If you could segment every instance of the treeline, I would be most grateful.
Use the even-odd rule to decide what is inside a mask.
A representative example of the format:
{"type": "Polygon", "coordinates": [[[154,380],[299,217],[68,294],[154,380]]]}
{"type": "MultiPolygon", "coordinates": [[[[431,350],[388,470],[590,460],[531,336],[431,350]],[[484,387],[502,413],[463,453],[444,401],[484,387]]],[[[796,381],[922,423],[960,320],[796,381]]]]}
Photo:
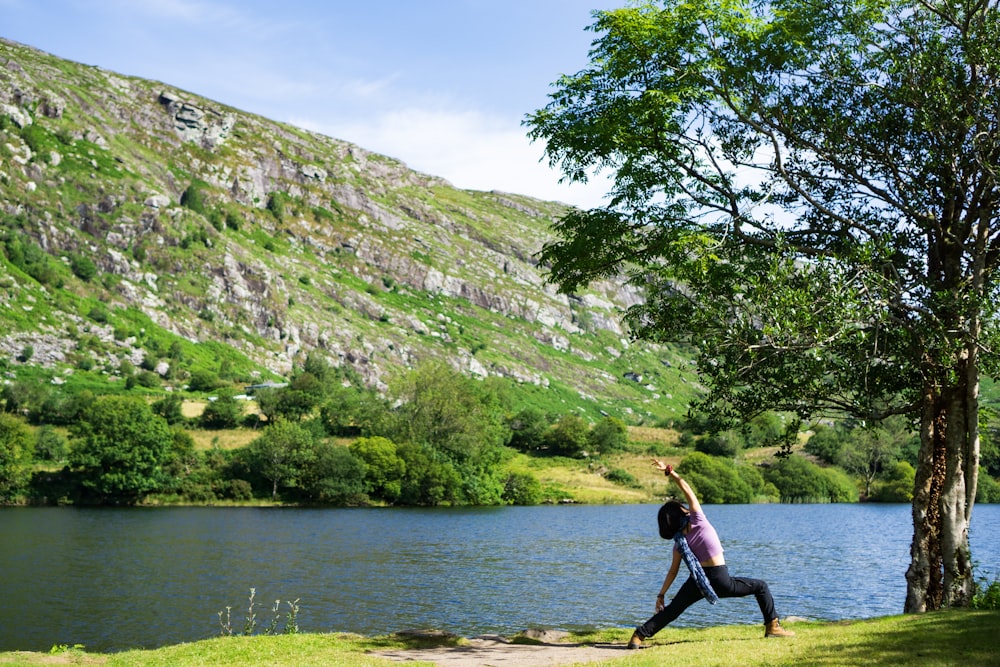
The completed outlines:
{"type": "MultiPolygon", "coordinates": [[[[587,458],[607,480],[626,487],[643,487],[632,473],[599,462],[621,451],[680,458],[679,468],[706,503],[904,501],[911,499],[916,441],[904,421],[889,421],[875,429],[851,422],[817,427],[805,446],[805,456],[754,457],[753,450],[776,445],[787,454],[799,436],[798,425],[768,413],[737,430],[722,428],[709,419],[696,417],[676,426],[682,433],[677,448],[630,443],[624,422],[609,416],[592,423],[575,413],[554,415],[532,408],[513,410],[509,385],[498,379],[472,380],[442,364],[425,364],[394,383],[384,395],[363,387],[359,379],[311,354],[286,386],[262,387],[255,391],[256,411],[248,412],[246,399],[211,373],[192,374],[189,389],[212,393],[202,414],[190,419],[182,414],[183,396],[172,392],[153,401],[133,382],[122,394],[99,396],[35,382],[11,382],[0,393],[0,503],[116,504],[269,500],[274,502],[338,505],[471,505],[534,504],[552,499],[532,473],[512,472],[506,464],[519,451],[535,457],[587,458]],[[245,447],[197,449],[188,428],[221,430],[250,426],[260,433],[245,447]]],[[[1000,461],[988,429],[984,437],[980,502],[1000,502],[1000,486],[990,476],[1000,473],[1000,461]]]]}
{"type": "Polygon", "coordinates": [[[235,390],[204,374],[193,376],[191,386],[213,394],[201,415],[193,420],[182,415],[182,395],[173,393],[152,402],[144,395],[129,395],[135,384],[120,395],[95,396],[85,391],[72,394],[35,382],[12,382],[0,394],[0,502],[107,504],[135,504],[155,494],[160,502],[246,501],[262,498],[283,502],[358,505],[377,503],[416,505],[470,505],[533,504],[543,501],[542,485],[530,474],[505,472],[504,462],[518,449],[542,455],[578,456],[621,449],[627,442],[627,429],[622,421],[608,416],[593,425],[575,414],[557,418],[532,410],[512,412],[508,385],[500,380],[476,381],[438,363],[422,366],[397,382],[384,397],[361,386],[357,378],[331,367],[320,357],[311,354],[286,386],[257,388],[254,397],[258,410],[247,415],[246,402],[235,390]],[[188,429],[194,427],[211,429],[258,428],[261,434],[244,448],[197,450],[188,429]]]}
{"type": "MultiPolygon", "coordinates": [[[[913,493],[916,461],[920,443],[912,425],[903,417],[892,417],[877,424],[846,420],[813,425],[806,434],[801,432],[802,424],[769,411],[737,429],[729,429],[715,423],[710,416],[697,415],[682,426],[681,444],[703,455],[685,458],[681,468],[698,491],[703,502],[714,503],[756,502],[762,499],[786,502],[911,502],[913,493]],[[750,450],[761,447],[778,448],[776,457],[755,467],[736,463],[750,450]],[[806,441],[801,450],[806,456],[792,455],[801,439],[806,441]]],[[[1000,484],[995,480],[1000,474],[1000,422],[996,415],[991,415],[981,433],[981,452],[976,502],[1000,503],[1000,484]]]]}

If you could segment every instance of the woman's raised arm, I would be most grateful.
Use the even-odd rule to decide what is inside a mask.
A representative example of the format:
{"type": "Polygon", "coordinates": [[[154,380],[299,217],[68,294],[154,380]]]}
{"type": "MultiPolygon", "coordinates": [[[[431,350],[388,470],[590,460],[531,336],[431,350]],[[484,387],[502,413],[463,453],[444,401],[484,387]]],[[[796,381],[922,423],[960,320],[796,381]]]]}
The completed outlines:
{"type": "Polygon", "coordinates": [[[696,496],[688,483],[680,477],[678,473],[670,465],[653,458],[653,465],[662,471],[676,483],[685,497],[688,507],[691,512],[701,512],[701,506],[696,496]]]}

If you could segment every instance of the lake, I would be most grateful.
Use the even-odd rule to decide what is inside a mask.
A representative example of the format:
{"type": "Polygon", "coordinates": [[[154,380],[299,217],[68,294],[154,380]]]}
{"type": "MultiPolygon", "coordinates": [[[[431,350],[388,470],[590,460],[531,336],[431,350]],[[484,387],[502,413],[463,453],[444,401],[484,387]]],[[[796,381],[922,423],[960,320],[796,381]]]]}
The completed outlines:
{"type": "MultiPolygon", "coordinates": [[[[465,636],[493,633],[511,635],[527,628],[579,629],[634,626],[648,617],[670,561],[670,543],[657,537],[656,505],[564,506],[443,509],[83,508],[0,508],[0,573],[0,650],[47,650],[57,644],[82,644],[91,651],[151,648],[220,635],[219,612],[230,606],[235,630],[242,629],[251,587],[255,588],[259,629],[269,624],[274,600],[299,600],[298,624],[303,632],[345,631],[369,635],[432,627],[465,636]]],[[[750,505],[706,506],[706,512],[721,536],[731,573],[768,580],[780,615],[825,620],[862,618],[902,613],[912,528],[909,505],[750,505]]],[[[970,534],[978,577],[1000,577],[1000,505],[976,505],[970,534]]],[[[761,622],[753,597],[694,605],[676,623],[683,626],[761,622]]]]}

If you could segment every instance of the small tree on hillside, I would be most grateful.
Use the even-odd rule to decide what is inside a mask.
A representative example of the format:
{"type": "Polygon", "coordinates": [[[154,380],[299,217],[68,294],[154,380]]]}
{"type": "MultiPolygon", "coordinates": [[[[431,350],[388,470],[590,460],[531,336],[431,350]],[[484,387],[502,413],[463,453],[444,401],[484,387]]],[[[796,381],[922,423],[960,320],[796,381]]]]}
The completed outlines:
{"type": "Polygon", "coordinates": [[[236,397],[233,389],[222,389],[217,392],[215,400],[210,400],[206,405],[199,419],[201,426],[208,429],[230,429],[238,427],[243,416],[244,406],[236,397]]]}
{"type": "Polygon", "coordinates": [[[598,421],[590,430],[587,437],[588,446],[591,450],[602,454],[624,449],[628,443],[628,429],[624,422],[618,418],[607,416],[598,421]]]}
{"type": "Polygon", "coordinates": [[[589,425],[583,418],[575,414],[571,413],[563,416],[545,433],[544,440],[548,453],[555,455],[570,456],[580,456],[588,447],[589,425]]]}
{"type": "Polygon", "coordinates": [[[509,446],[522,452],[532,452],[540,450],[544,444],[544,434],[552,424],[543,411],[533,407],[526,407],[508,419],[508,427],[511,433],[509,446]]]}

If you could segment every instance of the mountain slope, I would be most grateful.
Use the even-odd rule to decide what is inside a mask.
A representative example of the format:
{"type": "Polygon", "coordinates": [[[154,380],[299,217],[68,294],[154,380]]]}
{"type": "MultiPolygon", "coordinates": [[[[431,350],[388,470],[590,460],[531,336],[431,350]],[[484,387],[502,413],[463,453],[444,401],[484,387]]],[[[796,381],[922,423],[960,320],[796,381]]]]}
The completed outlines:
{"type": "Polygon", "coordinates": [[[640,296],[618,283],[602,284],[569,299],[548,286],[535,258],[565,206],[511,194],[457,190],[442,179],[412,171],[402,163],[339,140],[261,118],[162,84],[67,61],[14,42],[0,40],[0,180],[3,263],[0,267],[0,348],[8,358],[8,378],[45,368],[60,381],[115,380],[124,361],[159,374],[165,385],[181,385],[198,368],[219,371],[237,381],[283,378],[312,351],[379,388],[395,373],[432,357],[446,358],[466,374],[505,377],[522,386],[528,399],[614,414],[632,420],[679,415],[696,389],[684,355],[668,348],[630,345],[620,326],[620,314],[640,296]]]}

